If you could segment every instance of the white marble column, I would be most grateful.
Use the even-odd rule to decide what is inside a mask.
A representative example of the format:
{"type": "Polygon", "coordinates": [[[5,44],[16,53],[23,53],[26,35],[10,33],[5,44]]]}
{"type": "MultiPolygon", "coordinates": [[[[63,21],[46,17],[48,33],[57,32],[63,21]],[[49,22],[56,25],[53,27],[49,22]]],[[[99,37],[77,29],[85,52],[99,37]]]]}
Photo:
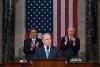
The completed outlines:
{"type": "Polygon", "coordinates": [[[20,58],[24,56],[23,51],[24,38],[25,34],[24,35],[25,31],[25,26],[24,28],[25,20],[25,0],[18,0],[16,3],[16,12],[15,25],[15,57],[19,57],[20,58]]]}
{"type": "Polygon", "coordinates": [[[85,37],[85,31],[86,33],[85,28],[85,23],[86,21],[85,20],[86,8],[85,9],[86,5],[85,0],[78,0],[78,35],[80,39],[80,50],[79,54],[81,58],[82,57],[84,61],[85,59],[85,43],[86,45],[85,39],[86,35],[85,37]]]}

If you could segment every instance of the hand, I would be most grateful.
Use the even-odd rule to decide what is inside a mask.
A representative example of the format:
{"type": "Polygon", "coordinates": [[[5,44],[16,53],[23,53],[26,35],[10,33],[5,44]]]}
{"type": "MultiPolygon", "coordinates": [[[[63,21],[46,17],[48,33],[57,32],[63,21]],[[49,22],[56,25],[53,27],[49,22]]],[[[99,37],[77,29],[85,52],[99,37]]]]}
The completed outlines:
{"type": "Polygon", "coordinates": [[[66,35],[64,44],[67,45],[67,42],[68,40],[66,35]]]}
{"type": "Polygon", "coordinates": [[[74,37],[73,39],[73,44],[75,47],[75,43],[76,39],[74,37]]]}
{"type": "Polygon", "coordinates": [[[29,50],[33,51],[35,49],[31,47],[31,49],[29,50]]]}
{"type": "Polygon", "coordinates": [[[32,51],[33,51],[33,48],[29,49],[32,51]]]}
{"type": "Polygon", "coordinates": [[[67,45],[67,42],[65,40],[64,44],[67,45]]]}
{"type": "Polygon", "coordinates": [[[37,42],[36,45],[37,48],[39,46],[39,42],[37,42]]]}

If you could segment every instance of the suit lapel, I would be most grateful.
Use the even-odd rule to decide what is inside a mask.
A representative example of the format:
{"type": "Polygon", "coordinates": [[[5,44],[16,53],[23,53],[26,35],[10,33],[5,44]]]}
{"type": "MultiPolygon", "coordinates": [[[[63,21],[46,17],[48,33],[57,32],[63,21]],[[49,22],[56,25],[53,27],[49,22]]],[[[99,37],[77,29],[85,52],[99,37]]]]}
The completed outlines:
{"type": "Polygon", "coordinates": [[[38,39],[36,37],[35,44],[38,42],[38,39]]]}
{"type": "Polygon", "coordinates": [[[51,45],[49,56],[48,58],[51,58],[54,52],[53,51],[53,47],[51,45]]]}
{"type": "Polygon", "coordinates": [[[29,39],[29,45],[31,49],[31,47],[32,39],[29,39]]]}
{"type": "Polygon", "coordinates": [[[44,46],[42,46],[42,51],[41,49],[43,58],[47,59],[46,58],[46,55],[44,46]]]}

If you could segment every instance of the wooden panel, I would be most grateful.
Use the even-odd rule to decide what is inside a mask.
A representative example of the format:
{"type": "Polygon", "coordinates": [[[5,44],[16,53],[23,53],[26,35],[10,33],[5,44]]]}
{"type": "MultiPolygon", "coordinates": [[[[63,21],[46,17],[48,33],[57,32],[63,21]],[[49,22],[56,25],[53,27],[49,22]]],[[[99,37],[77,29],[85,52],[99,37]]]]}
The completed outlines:
{"type": "Polygon", "coordinates": [[[45,59],[35,59],[31,62],[33,63],[2,63],[1,62],[0,67],[100,67],[100,64],[99,63],[87,62],[71,62],[73,63],[66,62],[62,59],[47,59],[49,60],[45,59]]]}
{"type": "Polygon", "coordinates": [[[32,62],[32,67],[64,67],[65,62],[64,61],[63,59],[34,59],[32,62]]]}
{"type": "Polygon", "coordinates": [[[28,63],[3,63],[5,64],[0,64],[0,67],[32,67],[32,64],[28,63]]]}

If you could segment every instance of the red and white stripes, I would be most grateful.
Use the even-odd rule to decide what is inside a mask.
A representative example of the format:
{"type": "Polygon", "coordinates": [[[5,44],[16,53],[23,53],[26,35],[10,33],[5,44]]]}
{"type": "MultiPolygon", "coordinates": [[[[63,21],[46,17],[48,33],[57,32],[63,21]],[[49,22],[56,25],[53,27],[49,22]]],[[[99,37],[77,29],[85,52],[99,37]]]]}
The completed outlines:
{"type": "MultiPolygon", "coordinates": [[[[69,26],[72,27],[76,28],[74,29],[77,31],[77,0],[53,0],[53,27],[54,25],[53,29],[54,27],[53,32],[53,37],[54,41],[53,41],[56,46],[57,44],[58,48],[60,45],[61,37],[66,35],[67,34],[67,30],[69,26]]],[[[76,34],[78,33],[76,31],[76,34]]]]}

